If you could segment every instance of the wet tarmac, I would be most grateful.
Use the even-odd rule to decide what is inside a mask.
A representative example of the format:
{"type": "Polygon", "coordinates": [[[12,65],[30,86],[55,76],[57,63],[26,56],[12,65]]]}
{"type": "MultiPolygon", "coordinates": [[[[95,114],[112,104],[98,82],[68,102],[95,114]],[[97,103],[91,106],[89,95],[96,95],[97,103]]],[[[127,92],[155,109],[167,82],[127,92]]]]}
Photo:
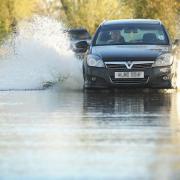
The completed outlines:
{"type": "Polygon", "coordinates": [[[102,179],[115,180],[123,179],[128,180],[135,179],[176,180],[180,179],[180,93],[175,92],[141,91],[143,90],[105,91],[91,91],[87,92],[77,91],[64,92],[56,90],[49,90],[47,91],[36,91],[0,92],[0,179],[3,180],[29,180],[38,179],[49,180],[58,179],[97,180],[102,179]]]}

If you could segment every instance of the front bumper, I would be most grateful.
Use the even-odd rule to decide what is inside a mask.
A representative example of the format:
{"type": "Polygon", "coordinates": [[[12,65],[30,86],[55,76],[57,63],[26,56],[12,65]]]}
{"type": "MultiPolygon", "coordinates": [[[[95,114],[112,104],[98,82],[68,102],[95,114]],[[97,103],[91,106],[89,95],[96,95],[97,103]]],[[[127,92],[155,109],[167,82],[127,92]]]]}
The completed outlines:
{"type": "Polygon", "coordinates": [[[122,71],[122,70],[117,70],[119,69],[114,70],[106,68],[99,68],[87,66],[84,69],[84,87],[87,88],[96,88],[117,87],[138,87],[159,88],[172,88],[172,80],[175,74],[175,69],[173,65],[172,66],[162,67],[155,67],[144,69],[135,69],[131,70],[127,69],[123,70],[123,71],[127,72],[138,71],[144,71],[144,78],[142,79],[115,79],[115,72],[119,72],[122,71]]]}

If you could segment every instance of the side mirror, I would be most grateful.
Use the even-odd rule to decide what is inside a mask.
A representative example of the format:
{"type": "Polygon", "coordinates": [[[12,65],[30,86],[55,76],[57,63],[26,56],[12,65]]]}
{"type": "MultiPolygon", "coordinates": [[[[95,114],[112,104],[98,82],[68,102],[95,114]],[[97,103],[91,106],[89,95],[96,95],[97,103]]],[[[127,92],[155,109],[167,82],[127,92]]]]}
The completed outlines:
{"type": "Polygon", "coordinates": [[[180,46],[180,39],[176,39],[175,38],[174,45],[179,46],[180,46]]]}
{"type": "Polygon", "coordinates": [[[77,43],[76,42],[75,47],[76,47],[75,52],[78,53],[85,53],[87,50],[89,46],[90,45],[86,42],[88,41],[81,41],[77,43]]]}

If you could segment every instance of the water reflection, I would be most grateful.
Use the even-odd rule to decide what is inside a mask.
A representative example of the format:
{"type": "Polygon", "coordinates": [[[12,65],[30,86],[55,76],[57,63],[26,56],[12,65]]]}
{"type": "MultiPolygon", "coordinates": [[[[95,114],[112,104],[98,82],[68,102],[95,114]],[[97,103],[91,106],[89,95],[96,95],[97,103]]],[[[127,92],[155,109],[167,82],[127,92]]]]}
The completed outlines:
{"type": "MultiPolygon", "coordinates": [[[[96,122],[98,127],[106,129],[105,133],[90,139],[98,140],[104,142],[109,142],[111,146],[118,144],[122,148],[126,149],[127,152],[127,159],[132,152],[135,156],[131,157],[132,162],[143,169],[141,166],[144,166],[144,170],[147,173],[145,177],[149,179],[180,179],[179,169],[180,171],[180,149],[179,151],[180,143],[180,119],[179,112],[180,102],[179,95],[174,92],[163,92],[153,91],[147,92],[139,91],[141,92],[133,91],[107,91],[96,93],[92,92],[84,93],[84,113],[90,118],[87,120],[96,122]],[[110,128],[110,132],[106,130],[110,128]]],[[[119,159],[124,162],[121,158],[123,150],[119,150],[119,159]]],[[[131,172],[129,165],[126,170],[131,172]]],[[[86,141],[89,138],[85,137],[86,141]]]]}
{"type": "Polygon", "coordinates": [[[100,91],[78,92],[62,92],[50,90],[51,91],[34,92],[0,93],[0,179],[56,179],[150,179],[180,179],[180,147],[180,120],[179,116],[180,98],[179,94],[175,92],[164,92],[152,91],[146,92],[137,90],[119,91],[100,91]]]}
{"type": "MultiPolygon", "coordinates": [[[[158,125],[159,122],[161,126],[166,126],[169,122],[171,110],[172,99],[173,93],[168,93],[156,91],[149,92],[137,91],[107,91],[95,92],[91,91],[84,94],[84,113],[90,116],[103,116],[105,121],[108,117],[110,118],[122,120],[125,120],[133,122],[141,123],[142,126],[149,125],[158,125]],[[144,124],[148,122],[150,124],[144,124]]],[[[172,111],[176,114],[176,110],[172,111]]]]}

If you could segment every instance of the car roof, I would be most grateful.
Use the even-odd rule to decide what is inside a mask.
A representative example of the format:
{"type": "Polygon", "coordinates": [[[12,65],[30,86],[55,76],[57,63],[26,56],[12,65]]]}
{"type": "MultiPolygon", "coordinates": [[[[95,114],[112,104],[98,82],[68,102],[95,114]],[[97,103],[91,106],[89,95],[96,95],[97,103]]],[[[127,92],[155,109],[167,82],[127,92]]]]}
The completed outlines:
{"type": "Polygon", "coordinates": [[[150,19],[122,19],[118,20],[109,20],[105,21],[100,25],[112,25],[127,24],[161,24],[161,21],[160,20],[150,19]]]}

